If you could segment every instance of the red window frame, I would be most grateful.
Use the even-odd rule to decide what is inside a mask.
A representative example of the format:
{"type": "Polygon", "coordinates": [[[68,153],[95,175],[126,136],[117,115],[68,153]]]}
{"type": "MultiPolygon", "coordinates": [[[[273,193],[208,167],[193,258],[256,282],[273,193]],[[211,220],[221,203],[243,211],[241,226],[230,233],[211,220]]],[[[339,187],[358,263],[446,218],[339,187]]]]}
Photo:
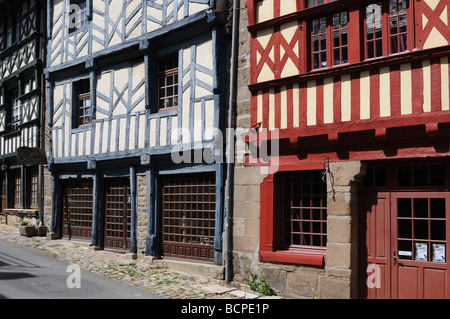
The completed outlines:
{"type": "MultiPolygon", "coordinates": [[[[326,247],[299,246],[295,247],[286,247],[283,243],[283,234],[282,230],[283,226],[283,221],[281,209],[282,205],[281,186],[282,185],[281,174],[275,173],[269,175],[263,182],[261,186],[260,237],[260,244],[259,257],[261,261],[266,261],[323,266],[326,253],[326,247]]],[[[324,168],[319,165],[312,164],[302,168],[316,170],[324,168]]],[[[285,169],[281,167],[279,172],[288,171],[293,168],[287,166],[285,169]]]]}
{"type": "Polygon", "coordinates": [[[317,17],[311,19],[309,24],[310,28],[309,32],[310,62],[310,70],[316,70],[338,65],[347,64],[349,61],[349,45],[348,41],[349,23],[350,14],[346,11],[339,11],[325,16],[317,17]],[[341,24],[342,20],[340,19],[345,15],[346,17],[346,22],[345,27],[341,24]],[[334,17],[337,16],[339,20],[338,26],[335,23],[334,17]],[[324,28],[320,27],[324,24],[326,24],[324,28]],[[325,42],[321,41],[325,36],[325,42]],[[337,34],[337,44],[335,36],[337,34]],[[340,56],[336,59],[337,54],[340,56]]]}
{"type": "Polygon", "coordinates": [[[385,0],[371,3],[363,6],[361,12],[363,23],[363,39],[362,44],[364,47],[364,59],[367,60],[375,58],[397,54],[408,51],[414,46],[411,33],[413,28],[414,22],[412,12],[412,0],[385,0]],[[367,10],[371,5],[380,4],[381,16],[375,21],[381,25],[381,34],[376,36],[375,27],[373,30],[371,39],[368,39],[368,32],[370,35],[370,29],[368,29],[368,14],[367,10]],[[368,47],[369,43],[373,44],[377,42],[381,46],[379,54],[376,54],[376,46],[372,45],[371,47],[374,54],[369,54],[370,49],[368,47]],[[391,11],[391,2],[396,1],[396,12],[391,11]],[[404,3],[403,11],[399,13],[399,2],[404,3]],[[400,26],[400,21],[407,24],[403,30],[400,26]],[[391,21],[396,21],[396,24],[395,28],[391,28],[391,21]],[[391,32],[396,29],[395,33],[391,32]]]}
{"type": "Polygon", "coordinates": [[[322,5],[325,4],[336,1],[337,0],[305,0],[305,8],[309,8],[322,5]]]}

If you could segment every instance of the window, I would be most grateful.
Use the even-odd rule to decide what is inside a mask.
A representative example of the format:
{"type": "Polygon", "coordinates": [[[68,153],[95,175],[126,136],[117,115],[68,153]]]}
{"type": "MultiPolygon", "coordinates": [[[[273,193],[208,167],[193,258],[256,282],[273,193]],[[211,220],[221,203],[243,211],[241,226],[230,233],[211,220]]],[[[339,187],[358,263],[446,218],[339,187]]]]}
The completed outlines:
{"type": "Polygon", "coordinates": [[[306,7],[312,7],[320,5],[331,2],[335,1],[337,0],[306,0],[306,7]]]}
{"type": "Polygon", "coordinates": [[[261,185],[261,197],[260,226],[262,231],[260,235],[259,259],[265,261],[313,265],[318,266],[323,266],[326,253],[327,237],[327,189],[326,182],[323,178],[323,170],[318,166],[316,170],[302,171],[282,171],[275,174],[269,174],[261,185]]]}
{"type": "Polygon", "coordinates": [[[419,261],[437,262],[446,263],[445,255],[446,237],[446,201],[444,197],[442,198],[397,198],[398,249],[398,258],[419,261]]]}
{"type": "Polygon", "coordinates": [[[382,36],[382,6],[380,2],[375,4],[371,4],[366,7],[366,46],[367,58],[379,57],[383,55],[382,46],[383,39],[382,36]]]}
{"type": "Polygon", "coordinates": [[[162,59],[158,63],[158,110],[162,111],[174,108],[178,106],[178,60],[176,55],[162,59]]]}
{"type": "Polygon", "coordinates": [[[333,64],[338,65],[348,63],[348,26],[347,28],[348,22],[348,12],[342,12],[338,13],[332,15],[332,21],[333,43],[333,64]]]}
{"type": "Polygon", "coordinates": [[[327,212],[326,189],[326,184],[322,179],[323,175],[321,171],[304,171],[296,172],[282,173],[282,212],[283,216],[282,221],[282,240],[283,248],[288,249],[304,247],[309,247],[322,248],[326,247],[327,237],[327,212]]]}
{"type": "Polygon", "coordinates": [[[390,27],[390,36],[391,54],[402,52],[407,50],[407,0],[390,0],[390,5],[389,9],[390,15],[389,19],[390,27]]]}
{"type": "Polygon", "coordinates": [[[21,119],[21,102],[19,98],[19,94],[18,90],[16,90],[11,93],[11,131],[14,132],[18,131],[21,119]]]}
{"type": "Polygon", "coordinates": [[[85,80],[77,83],[74,86],[75,101],[74,102],[77,108],[75,113],[76,115],[76,119],[74,127],[80,127],[84,126],[91,125],[92,121],[91,108],[90,81],[89,80],[85,80]]]}
{"type": "Polygon", "coordinates": [[[327,26],[326,19],[327,18],[323,17],[318,19],[314,19],[312,22],[312,53],[313,69],[319,69],[317,68],[327,67],[327,39],[326,32],[327,26]]]}
{"type": "Polygon", "coordinates": [[[86,1],[78,0],[71,0],[70,2],[69,17],[69,33],[72,33],[85,28],[87,24],[87,5],[86,1]]]}
{"type": "Polygon", "coordinates": [[[22,208],[22,195],[21,197],[22,191],[22,186],[21,173],[21,169],[18,169],[14,170],[14,208],[22,208]]]}
{"type": "Polygon", "coordinates": [[[389,4],[380,2],[367,5],[365,9],[365,35],[366,57],[368,59],[379,57],[390,54],[400,53],[408,50],[407,39],[407,18],[408,0],[389,0],[389,4]]]}
{"type": "Polygon", "coordinates": [[[38,208],[39,202],[39,174],[38,167],[32,167],[30,170],[31,191],[30,194],[31,198],[30,199],[30,208],[38,208]]]}
{"type": "Polygon", "coordinates": [[[311,25],[312,32],[311,37],[311,42],[312,54],[311,58],[312,62],[312,69],[317,69],[324,68],[330,65],[338,65],[348,63],[348,12],[333,13],[331,16],[317,18],[312,20],[311,25]],[[328,39],[332,39],[332,43],[328,40],[328,39]]]}

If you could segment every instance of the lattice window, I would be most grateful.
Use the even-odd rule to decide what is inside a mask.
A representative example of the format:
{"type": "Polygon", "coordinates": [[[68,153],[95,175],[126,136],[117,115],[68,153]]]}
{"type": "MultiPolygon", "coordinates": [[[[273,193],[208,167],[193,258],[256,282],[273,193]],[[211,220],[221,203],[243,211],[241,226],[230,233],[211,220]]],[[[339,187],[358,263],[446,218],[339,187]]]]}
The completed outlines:
{"type": "Polygon", "coordinates": [[[381,2],[370,4],[365,7],[365,43],[366,57],[367,59],[379,57],[386,55],[403,52],[408,50],[408,34],[407,24],[409,5],[408,0],[389,0],[389,2],[381,2]]]}
{"type": "Polygon", "coordinates": [[[324,68],[322,67],[327,67],[327,35],[326,31],[327,27],[326,17],[322,17],[317,19],[312,20],[312,53],[313,69],[324,68]]]}
{"type": "Polygon", "coordinates": [[[22,182],[21,169],[18,169],[14,170],[14,208],[22,208],[22,182]]]}
{"type": "Polygon", "coordinates": [[[396,53],[402,52],[407,50],[407,7],[408,5],[407,0],[390,0],[389,5],[390,15],[389,19],[390,27],[390,46],[391,54],[396,53]]]}
{"type": "Polygon", "coordinates": [[[378,57],[383,55],[383,49],[382,42],[383,44],[382,19],[382,3],[374,3],[376,4],[371,4],[366,7],[366,57],[370,59],[371,58],[378,57]]]}
{"type": "Polygon", "coordinates": [[[21,102],[19,98],[19,94],[18,90],[11,92],[11,103],[12,107],[11,116],[11,131],[14,132],[18,131],[21,120],[21,102]]]}
{"type": "Polygon", "coordinates": [[[322,248],[326,246],[327,238],[327,215],[326,184],[322,179],[322,171],[301,171],[299,172],[283,172],[281,177],[282,185],[282,241],[284,248],[288,249],[306,247],[322,248]]]}
{"type": "Polygon", "coordinates": [[[39,172],[38,167],[32,167],[30,170],[30,183],[31,187],[30,194],[30,208],[38,208],[39,202],[39,172]]]}
{"type": "Polygon", "coordinates": [[[397,208],[398,214],[397,218],[398,228],[398,258],[419,261],[437,262],[446,263],[445,255],[446,247],[446,202],[445,198],[397,198],[397,208]]]}
{"type": "Polygon", "coordinates": [[[323,68],[334,65],[338,65],[348,63],[348,12],[344,11],[332,14],[333,15],[318,18],[311,21],[311,53],[312,69],[316,69],[323,68]]]}
{"type": "Polygon", "coordinates": [[[332,15],[332,26],[333,48],[333,65],[338,65],[348,63],[348,13],[345,11],[340,13],[336,13],[332,15]]]}
{"type": "Polygon", "coordinates": [[[323,4],[332,2],[337,0],[306,0],[306,7],[311,7],[318,6],[323,4]]]}
{"type": "Polygon", "coordinates": [[[165,179],[162,192],[163,206],[163,240],[166,247],[174,247],[174,249],[165,248],[165,255],[171,255],[202,259],[213,259],[213,248],[215,232],[215,179],[214,175],[203,175],[201,176],[176,176],[165,179]]]}
{"type": "Polygon", "coordinates": [[[82,0],[72,0],[70,1],[69,24],[69,33],[72,33],[85,28],[88,22],[87,15],[87,2],[82,0]]]}
{"type": "Polygon", "coordinates": [[[82,126],[91,125],[92,123],[91,103],[90,84],[88,80],[86,81],[82,81],[76,84],[74,90],[76,93],[76,101],[77,108],[76,112],[77,116],[76,126],[80,127],[82,126]]]}
{"type": "Polygon", "coordinates": [[[178,61],[177,56],[171,56],[158,61],[158,110],[166,110],[174,108],[178,106],[178,61]]]}

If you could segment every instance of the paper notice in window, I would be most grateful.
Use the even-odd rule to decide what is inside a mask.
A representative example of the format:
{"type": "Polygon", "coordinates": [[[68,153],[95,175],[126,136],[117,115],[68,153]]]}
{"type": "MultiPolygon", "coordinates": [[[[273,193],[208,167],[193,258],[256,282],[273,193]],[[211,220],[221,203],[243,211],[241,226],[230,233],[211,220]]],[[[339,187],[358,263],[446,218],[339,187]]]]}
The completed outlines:
{"type": "Polygon", "coordinates": [[[415,260],[418,261],[427,261],[428,259],[428,247],[427,243],[415,243],[415,260]]]}
{"type": "Polygon", "coordinates": [[[445,244],[432,243],[432,251],[433,255],[432,260],[434,262],[445,262],[445,244]]]}

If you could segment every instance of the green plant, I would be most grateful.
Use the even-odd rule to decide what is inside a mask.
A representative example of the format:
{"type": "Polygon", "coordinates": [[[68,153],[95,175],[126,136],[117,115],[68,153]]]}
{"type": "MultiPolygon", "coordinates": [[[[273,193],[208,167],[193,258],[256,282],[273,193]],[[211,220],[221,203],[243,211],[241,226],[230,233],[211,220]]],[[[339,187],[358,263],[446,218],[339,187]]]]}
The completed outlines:
{"type": "Polygon", "coordinates": [[[27,226],[28,225],[28,221],[22,221],[20,224],[20,226],[27,226]]]}
{"type": "Polygon", "coordinates": [[[250,271],[249,270],[250,278],[251,279],[244,279],[245,281],[248,285],[251,290],[261,294],[263,296],[276,296],[276,293],[274,289],[272,289],[266,281],[266,277],[264,276],[263,275],[261,279],[258,279],[258,276],[250,271]]]}

